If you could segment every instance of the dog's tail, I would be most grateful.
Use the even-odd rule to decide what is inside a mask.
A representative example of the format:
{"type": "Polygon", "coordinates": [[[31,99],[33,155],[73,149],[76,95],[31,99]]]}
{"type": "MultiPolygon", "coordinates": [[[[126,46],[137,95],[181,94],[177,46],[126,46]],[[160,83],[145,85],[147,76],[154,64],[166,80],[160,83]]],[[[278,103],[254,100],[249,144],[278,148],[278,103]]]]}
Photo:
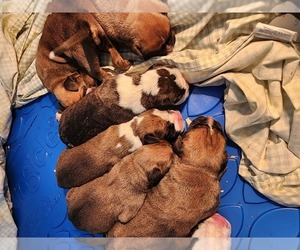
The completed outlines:
{"type": "Polygon", "coordinates": [[[75,45],[79,43],[88,38],[90,34],[90,30],[86,27],[82,26],[75,34],[65,41],[64,42],[49,53],[49,58],[54,61],[61,63],[65,63],[67,62],[65,58],[58,56],[60,55],[75,45]]]}

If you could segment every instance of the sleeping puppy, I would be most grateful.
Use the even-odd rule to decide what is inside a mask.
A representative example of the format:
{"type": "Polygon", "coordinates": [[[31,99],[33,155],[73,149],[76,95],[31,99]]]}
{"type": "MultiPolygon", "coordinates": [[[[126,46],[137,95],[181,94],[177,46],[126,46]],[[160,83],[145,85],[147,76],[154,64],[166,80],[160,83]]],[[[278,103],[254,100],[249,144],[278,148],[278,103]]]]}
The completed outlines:
{"type": "Polygon", "coordinates": [[[74,148],[64,150],[59,157],[56,170],[57,183],[60,187],[69,188],[79,186],[105,174],[119,161],[125,156],[133,152],[144,144],[159,142],[160,139],[175,140],[180,133],[184,131],[184,123],[180,112],[171,110],[165,111],[161,111],[156,109],[152,109],[146,111],[135,117],[128,122],[112,126],[86,142],[74,148]]]}
{"type": "Polygon", "coordinates": [[[77,102],[85,95],[88,88],[99,85],[103,80],[111,76],[100,67],[100,57],[101,50],[108,51],[111,56],[112,62],[116,68],[124,71],[128,69],[131,65],[128,60],[123,59],[113,44],[112,41],[123,46],[127,46],[132,52],[145,59],[155,55],[166,55],[172,51],[175,43],[175,36],[167,16],[160,13],[119,13],[115,12],[109,13],[102,12],[98,13],[53,13],[49,15],[45,23],[38,47],[36,58],[36,68],[37,74],[46,88],[56,96],[60,104],[65,108],[77,102]]]}
{"type": "Polygon", "coordinates": [[[95,179],[79,187],[71,188],[66,197],[67,198],[68,216],[70,220],[78,229],[94,233],[102,233],[106,232],[118,221],[125,223],[133,218],[144,202],[147,192],[160,181],[169,169],[173,159],[173,151],[171,145],[165,141],[161,141],[157,143],[145,145],[141,147],[131,154],[127,155],[113,167],[111,171],[103,176],[95,179]]]}
{"type": "Polygon", "coordinates": [[[124,74],[120,74],[115,77],[107,79],[98,87],[93,91],[87,95],[80,101],[64,110],[61,116],[59,126],[59,133],[62,141],[70,146],[76,146],[81,144],[92,138],[112,125],[122,123],[128,121],[138,114],[152,108],[163,109],[173,108],[176,105],[180,104],[186,100],[189,92],[189,86],[178,69],[167,66],[160,66],[157,68],[151,69],[141,74],[136,73],[131,75],[124,74]]]}
{"type": "Polygon", "coordinates": [[[116,44],[126,46],[131,51],[141,58],[146,60],[154,56],[163,56],[172,53],[175,42],[175,33],[171,26],[170,22],[167,16],[161,13],[147,11],[149,12],[99,12],[94,14],[96,19],[101,25],[110,39],[116,44]]]}
{"type": "Polygon", "coordinates": [[[220,124],[211,117],[197,117],[190,125],[186,132],[175,143],[175,150],[179,156],[174,158],[173,163],[169,171],[156,187],[153,188],[148,194],[143,205],[135,217],[127,223],[116,223],[108,233],[108,237],[184,237],[188,236],[192,228],[196,226],[199,222],[215,213],[219,206],[220,192],[220,187],[219,180],[225,169],[227,158],[227,154],[225,150],[226,142],[220,124]]]}

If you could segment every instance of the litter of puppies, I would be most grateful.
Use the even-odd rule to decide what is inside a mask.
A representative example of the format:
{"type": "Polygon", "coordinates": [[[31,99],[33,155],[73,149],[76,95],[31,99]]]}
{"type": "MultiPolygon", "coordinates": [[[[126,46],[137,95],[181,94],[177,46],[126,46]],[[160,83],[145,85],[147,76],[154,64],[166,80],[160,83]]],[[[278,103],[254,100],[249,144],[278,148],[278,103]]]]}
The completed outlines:
{"type": "MultiPolygon", "coordinates": [[[[199,233],[202,224],[217,212],[221,193],[219,180],[226,169],[227,158],[225,137],[220,124],[211,117],[199,117],[192,121],[187,119],[188,129],[184,131],[185,126],[180,112],[172,110],[187,99],[189,94],[189,84],[179,70],[173,65],[157,65],[143,72],[126,74],[126,70],[131,66],[130,62],[121,56],[115,46],[115,42],[127,45],[132,52],[145,60],[153,56],[161,56],[172,52],[175,42],[175,35],[166,15],[158,13],[147,14],[143,13],[126,14],[126,22],[122,22],[125,14],[91,13],[63,14],[50,14],[39,45],[36,62],[38,75],[49,91],[53,92],[62,107],[62,112],[59,118],[59,133],[62,141],[70,147],[63,151],[58,159],[56,173],[58,185],[69,189],[67,195],[68,217],[78,229],[94,233],[104,233],[110,237],[190,237],[196,229],[199,233]],[[98,52],[103,48],[111,54],[113,65],[125,72],[111,75],[100,66],[98,52]],[[64,25],[69,17],[73,22],[68,23],[69,31],[62,25],[56,27],[52,24],[58,20],[64,25]],[[52,36],[56,28],[59,36],[52,36]],[[117,25],[121,30],[116,31],[117,25]],[[151,28],[146,30],[145,25],[151,28]]],[[[219,220],[212,219],[217,225],[219,220]]]]}

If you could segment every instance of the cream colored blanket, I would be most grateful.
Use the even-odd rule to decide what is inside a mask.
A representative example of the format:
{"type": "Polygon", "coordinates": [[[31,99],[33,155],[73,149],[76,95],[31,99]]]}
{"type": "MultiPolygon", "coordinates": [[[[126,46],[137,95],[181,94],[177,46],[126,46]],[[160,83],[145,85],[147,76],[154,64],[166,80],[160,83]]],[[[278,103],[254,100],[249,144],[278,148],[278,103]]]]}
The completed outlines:
{"type": "MultiPolygon", "coordinates": [[[[148,61],[136,67],[141,68],[159,62],[165,62],[173,64],[180,68],[189,82],[201,86],[207,86],[220,83],[219,79],[225,79],[227,86],[224,103],[226,132],[231,139],[241,147],[243,154],[238,173],[255,188],[260,192],[272,200],[286,206],[300,206],[300,106],[300,69],[299,44],[286,43],[272,40],[257,39],[253,30],[258,22],[268,23],[274,18],[274,14],[255,14],[251,15],[239,14],[209,14],[197,19],[196,15],[192,17],[195,24],[188,27],[174,24],[177,29],[178,42],[176,47],[178,51],[167,57],[148,61]]],[[[179,16],[171,17],[175,22],[179,16]]]]}

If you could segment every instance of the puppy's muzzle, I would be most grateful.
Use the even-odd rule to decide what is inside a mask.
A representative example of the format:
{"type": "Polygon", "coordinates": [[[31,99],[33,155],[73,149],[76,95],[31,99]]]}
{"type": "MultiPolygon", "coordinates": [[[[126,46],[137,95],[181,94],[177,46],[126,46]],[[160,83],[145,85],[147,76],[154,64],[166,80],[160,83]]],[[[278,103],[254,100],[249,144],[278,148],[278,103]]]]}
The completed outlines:
{"type": "Polygon", "coordinates": [[[175,128],[175,130],[179,132],[183,132],[183,131],[185,127],[184,123],[183,118],[180,112],[176,110],[168,110],[169,118],[170,116],[170,121],[174,124],[175,128]]]}
{"type": "Polygon", "coordinates": [[[223,135],[223,132],[221,124],[212,117],[211,116],[205,117],[207,116],[199,116],[191,122],[190,126],[188,127],[188,131],[189,130],[199,127],[207,127],[211,129],[212,130],[216,130],[222,133],[223,135]]]}

